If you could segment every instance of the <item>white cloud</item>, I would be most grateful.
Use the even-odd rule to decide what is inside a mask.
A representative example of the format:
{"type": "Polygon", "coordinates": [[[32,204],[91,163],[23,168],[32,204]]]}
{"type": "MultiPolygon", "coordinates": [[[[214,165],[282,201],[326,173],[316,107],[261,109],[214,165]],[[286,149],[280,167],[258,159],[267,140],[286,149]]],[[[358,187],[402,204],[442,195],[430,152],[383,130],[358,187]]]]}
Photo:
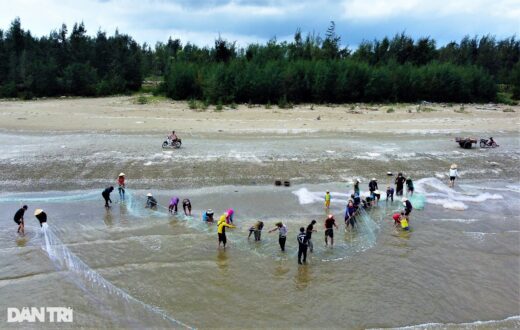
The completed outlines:
{"type": "Polygon", "coordinates": [[[217,15],[222,14],[235,16],[236,15],[259,16],[280,16],[286,14],[286,11],[284,7],[277,7],[270,5],[266,6],[252,5],[241,5],[234,2],[231,2],[224,5],[208,9],[209,8],[204,8],[200,10],[201,14],[208,15],[217,15]]]}
{"type": "MultiPolygon", "coordinates": [[[[218,38],[219,34],[218,32],[210,31],[195,31],[179,29],[171,29],[167,30],[159,29],[147,29],[145,30],[137,31],[134,36],[136,39],[141,40],[146,37],[146,35],[152,35],[159,36],[158,41],[166,42],[169,37],[173,39],[180,39],[183,45],[184,45],[188,42],[195,44],[201,47],[208,46],[212,47],[216,38],[218,38]]],[[[258,36],[235,33],[219,33],[222,38],[231,42],[236,42],[237,46],[244,47],[253,43],[264,43],[268,41],[266,38],[258,36]]],[[[155,43],[151,43],[152,47],[155,43]]]]}
{"type": "Polygon", "coordinates": [[[347,43],[356,44],[365,39],[390,35],[404,30],[412,35],[425,34],[440,40],[459,40],[464,34],[496,34],[500,37],[520,34],[520,0],[430,0],[346,0],[342,1],[326,0],[214,0],[211,5],[201,0],[110,0],[106,1],[84,0],[2,0],[2,6],[0,12],[0,29],[7,29],[11,21],[19,15],[23,28],[38,36],[47,35],[53,29],[57,29],[65,22],[71,31],[74,22],[84,22],[89,34],[94,35],[99,28],[111,35],[117,27],[120,32],[129,34],[141,43],[146,41],[153,46],[157,41],[165,42],[169,36],[200,45],[211,45],[220,32],[225,39],[244,45],[255,42],[263,42],[277,35],[279,40],[291,39],[293,32],[300,26],[304,33],[309,32],[323,33],[331,20],[336,21],[337,32],[345,37],[347,43]]]}
{"type": "Polygon", "coordinates": [[[428,0],[346,0],[342,2],[343,13],[343,17],[347,19],[362,20],[384,19],[396,17],[404,17],[408,16],[429,18],[443,16],[453,16],[476,15],[484,16],[491,15],[498,17],[516,18],[520,22],[520,1],[516,0],[497,0],[493,1],[485,0],[438,0],[434,1],[428,0]]]}
{"type": "Polygon", "coordinates": [[[404,14],[411,11],[420,9],[420,1],[416,0],[395,0],[391,1],[383,0],[352,0],[343,2],[343,16],[348,19],[372,19],[385,18],[404,14]]]}

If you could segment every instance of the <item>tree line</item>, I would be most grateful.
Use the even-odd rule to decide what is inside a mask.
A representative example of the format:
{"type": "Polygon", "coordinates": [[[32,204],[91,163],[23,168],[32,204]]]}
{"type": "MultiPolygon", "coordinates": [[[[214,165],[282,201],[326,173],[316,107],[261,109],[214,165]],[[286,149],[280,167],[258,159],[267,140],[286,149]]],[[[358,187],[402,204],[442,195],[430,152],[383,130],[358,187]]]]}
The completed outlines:
{"type": "Polygon", "coordinates": [[[22,29],[20,20],[16,18],[6,32],[0,30],[0,97],[17,97],[29,99],[33,97],[71,95],[85,96],[108,95],[138,90],[141,86],[143,78],[142,63],[142,47],[129,36],[116,31],[113,36],[107,36],[105,32],[99,31],[95,38],[88,36],[83,23],[75,23],[70,34],[67,27],[64,23],[59,30],[52,31],[49,35],[38,38],[32,36],[30,32],[22,29]]]}
{"type": "Polygon", "coordinates": [[[95,37],[88,36],[83,23],[75,24],[69,35],[66,25],[46,36],[37,38],[21,28],[20,19],[15,19],[8,30],[0,32],[0,97],[21,97],[71,95],[89,96],[117,94],[140,90],[144,76],[164,80],[155,93],[162,93],[174,99],[197,99],[212,103],[250,102],[254,103],[301,102],[332,103],[355,102],[410,102],[422,100],[445,102],[484,102],[497,100],[497,91],[508,92],[520,99],[520,41],[514,36],[500,40],[490,35],[463,39],[440,47],[429,37],[414,39],[402,33],[382,40],[364,41],[353,51],[343,46],[332,21],[323,37],[313,33],[303,36],[299,29],[290,42],[273,39],[264,44],[251,44],[243,48],[218,36],[213,47],[200,47],[189,42],[183,45],[179,39],[169,39],[166,43],[158,42],[153,48],[148,44],[139,45],[129,36],[117,32],[111,37],[104,32],[98,31],[95,37]]]}

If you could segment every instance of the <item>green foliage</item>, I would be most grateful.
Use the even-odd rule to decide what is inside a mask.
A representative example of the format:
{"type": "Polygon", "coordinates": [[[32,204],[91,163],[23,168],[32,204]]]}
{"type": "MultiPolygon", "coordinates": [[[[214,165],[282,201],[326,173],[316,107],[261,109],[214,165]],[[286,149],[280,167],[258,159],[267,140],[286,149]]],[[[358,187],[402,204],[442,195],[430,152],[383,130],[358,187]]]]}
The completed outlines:
{"type": "Polygon", "coordinates": [[[198,112],[202,111],[206,111],[208,109],[209,105],[210,104],[205,101],[201,101],[193,99],[190,99],[188,102],[188,107],[192,110],[198,111],[198,112]]]}
{"type": "Polygon", "coordinates": [[[89,37],[83,23],[74,24],[70,35],[66,25],[62,25],[60,29],[40,38],[33,37],[30,32],[22,29],[20,20],[16,18],[4,35],[0,29],[0,97],[17,97],[28,99],[33,97],[48,96],[74,95],[89,96],[118,94],[138,90],[142,82],[142,70],[141,65],[142,49],[131,37],[116,32],[114,36],[107,37],[104,32],[98,32],[96,37],[89,37]]]}
{"type": "Polygon", "coordinates": [[[221,101],[219,101],[215,107],[215,111],[219,112],[223,110],[223,105],[221,101]]]}
{"type": "Polygon", "coordinates": [[[512,93],[499,92],[498,94],[497,92],[497,102],[500,103],[508,105],[518,105],[518,102],[512,99],[512,93]]]}
{"type": "Polygon", "coordinates": [[[142,95],[137,97],[136,102],[138,104],[147,104],[149,103],[149,99],[146,96],[142,95]]]}
{"type": "Polygon", "coordinates": [[[148,95],[139,95],[134,99],[134,103],[139,104],[148,104],[160,102],[165,100],[166,99],[164,96],[148,95]]]}
{"type": "Polygon", "coordinates": [[[166,95],[175,99],[203,98],[214,104],[220,100],[224,103],[232,102],[265,104],[271,100],[276,100],[284,108],[290,103],[338,103],[361,102],[415,102],[425,100],[435,102],[481,102],[495,100],[496,87],[492,77],[480,68],[473,66],[458,66],[453,64],[433,62],[419,67],[408,64],[401,65],[394,62],[379,66],[373,66],[347,59],[325,60],[271,61],[259,63],[237,59],[227,63],[209,63],[196,65],[191,63],[172,63],[164,83],[166,95]]]}
{"type": "Polygon", "coordinates": [[[293,108],[293,104],[287,101],[287,98],[284,94],[284,96],[280,98],[277,105],[278,105],[278,108],[283,109],[288,109],[293,108]]]}
{"type": "Polygon", "coordinates": [[[192,99],[191,99],[188,101],[188,105],[190,109],[195,110],[196,110],[198,106],[196,100],[192,99]]]}
{"type": "Polygon", "coordinates": [[[514,113],[515,111],[516,110],[509,108],[505,108],[507,109],[503,109],[503,112],[510,113],[514,113]]]}
{"type": "Polygon", "coordinates": [[[414,39],[402,33],[390,38],[364,42],[353,52],[341,46],[341,37],[336,34],[336,24],[331,22],[323,38],[313,33],[303,36],[298,28],[292,41],[278,42],[275,37],[265,44],[251,44],[243,49],[219,36],[212,47],[199,47],[188,42],[184,45],[177,39],[157,43],[153,49],[147,44],[139,45],[129,36],[117,32],[111,37],[100,31],[93,37],[89,36],[84,24],[75,24],[69,34],[66,24],[42,38],[35,38],[27,31],[23,30],[19,19],[15,19],[5,33],[0,29],[0,97],[29,97],[71,95],[100,96],[126,93],[139,90],[156,95],[162,94],[177,100],[197,99],[214,104],[246,103],[265,104],[270,101],[275,101],[284,108],[301,103],[410,102],[424,101],[441,102],[488,102],[497,100],[497,84],[504,86],[502,92],[513,94],[507,98],[498,94],[499,101],[514,102],[510,99],[520,99],[520,41],[513,37],[497,41],[494,36],[467,37],[438,48],[431,38],[414,39]]]}
{"type": "Polygon", "coordinates": [[[520,61],[518,61],[514,67],[514,68],[511,73],[511,80],[510,82],[512,86],[512,97],[515,99],[520,100],[520,61]]]}
{"type": "Polygon", "coordinates": [[[428,107],[427,107],[420,105],[419,105],[416,110],[418,113],[421,112],[431,112],[438,111],[432,108],[428,107]]]}
{"type": "Polygon", "coordinates": [[[393,113],[396,111],[392,108],[390,108],[386,110],[386,113],[393,113]]]}

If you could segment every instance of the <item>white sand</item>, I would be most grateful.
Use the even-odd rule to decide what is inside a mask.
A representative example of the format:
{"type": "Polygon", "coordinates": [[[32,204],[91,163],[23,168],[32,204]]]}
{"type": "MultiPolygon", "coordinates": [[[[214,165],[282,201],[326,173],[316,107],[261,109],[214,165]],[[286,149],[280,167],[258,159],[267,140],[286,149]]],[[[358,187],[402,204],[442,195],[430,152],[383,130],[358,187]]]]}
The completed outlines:
{"type": "Polygon", "coordinates": [[[443,104],[426,104],[421,106],[425,111],[417,112],[418,104],[370,105],[361,104],[328,106],[322,105],[298,105],[291,109],[279,109],[276,105],[269,109],[259,105],[251,107],[240,104],[236,110],[225,107],[223,111],[215,111],[215,107],[211,106],[205,111],[190,110],[187,103],[163,100],[144,105],[135,104],[136,97],[128,96],[101,98],[72,98],[46,99],[31,101],[0,101],[0,129],[10,131],[18,130],[39,132],[46,131],[144,133],[167,132],[175,128],[182,136],[188,133],[211,133],[220,131],[232,134],[242,134],[262,132],[276,134],[318,132],[378,132],[418,134],[437,133],[519,132],[520,106],[460,104],[449,105],[443,104]],[[504,112],[505,109],[511,109],[516,112],[504,112]],[[394,112],[386,113],[390,107],[394,112]]]}

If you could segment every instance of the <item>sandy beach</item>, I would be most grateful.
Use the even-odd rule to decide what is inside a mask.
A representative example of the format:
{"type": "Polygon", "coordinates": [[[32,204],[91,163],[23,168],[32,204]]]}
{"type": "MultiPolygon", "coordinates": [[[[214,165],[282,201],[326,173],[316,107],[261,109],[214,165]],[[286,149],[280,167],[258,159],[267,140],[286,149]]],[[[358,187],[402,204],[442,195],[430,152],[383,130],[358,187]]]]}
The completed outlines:
{"type": "Polygon", "coordinates": [[[438,104],[434,103],[373,105],[361,104],[335,105],[297,105],[290,109],[279,109],[275,104],[269,110],[263,105],[238,105],[236,110],[226,106],[222,111],[216,111],[214,106],[210,106],[205,110],[190,110],[188,103],[163,99],[155,100],[148,104],[137,104],[137,96],[121,96],[102,98],[74,98],[44,99],[32,101],[0,101],[0,129],[8,131],[23,131],[44,132],[48,131],[69,132],[140,133],[165,133],[174,128],[182,135],[200,133],[226,133],[233,134],[266,133],[273,134],[327,132],[383,132],[388,134],[397,133],[481,133],[485,135],[489,132],[518,132],[520,127],[520,106],[513,106],[490,104],[438,104]]]}
{"type": "Polygon", "coordinates": [[[0,101],[0,269],[1,311],[13,306],[71,306],[74,311],[74,328],[176,328],[185,325],[195,328],[275,328],[350,329],[420,327],[424,329],[519,328],[518,302],[520,186],[517,167],[519,159],[519,106],[440,104],[346,105],[339,106],[301,105],[288,109],[241,105],[235,109],[192,111],[187,103],[152,98],[150,104],[137,104],[137,96],[101,98],[71,98],[28,101],[0,101]],[[393,182],[387,171],[413,178],[416,193],[408,198],[415,204],[409,231],[403,231],[392,223],[392,214],[402,208],[401,198],[385,201],[386,186],[393,182]],[[354,178],[361,179],[361,194],[367,196],[369,179],[377,178],[384,197],[377,205],[359,214],[356,230],[346,230],[343,218],[354,178]],[[233,207],[237,228],[228,229],[228,249],[217,249],[216,226],[201,221],[201,214],[211,207],[217,216],[233,207]],[[298,266],[296,236],[299,226],[306,226],[313,218],[318,221],[312,238],[315,248],[306,266],[298,266]],[[461,149],[453,140],[457,136],[494,137],[501,147],[461,149]],[[112,192],[112,206],[106,210],[100,191],[115,183],[119,172],[126,173],[126,197],[112,192]],[[193,216],[168,213],[168,203],[173,196],[191,199],[193,216]],[[12,214],[23,204],[29,205],[25,237],[17,236],[12,214]],[[324,244],[324,221],[328,213],[334,214],[338,224],[332,249],[324,244]],[[288,226],[287,251],[280,252],[277,233],[267,233],[280,220],[288,226]],[[181,149],[161,149],[164,136],[174,128],[183,140],[181,149]],[[249,228],[261,219],[265,224],[260,243],[248,238],[249,228]],[[49,214],[48,229],[42,230],[32,212],[39,207],[49,214]],[[453,190],[447,186],[450,164],[457,163],[460,175],[453,190]],[[159,204],[156,211],[144,207],[147,194],[152,192],[159,204]],[[331,209],[324,210],[322,197],[327,189],[332,194],[331,209]],[[274,185],[275,180],[290,181],[290,187],[274,185]]]}

